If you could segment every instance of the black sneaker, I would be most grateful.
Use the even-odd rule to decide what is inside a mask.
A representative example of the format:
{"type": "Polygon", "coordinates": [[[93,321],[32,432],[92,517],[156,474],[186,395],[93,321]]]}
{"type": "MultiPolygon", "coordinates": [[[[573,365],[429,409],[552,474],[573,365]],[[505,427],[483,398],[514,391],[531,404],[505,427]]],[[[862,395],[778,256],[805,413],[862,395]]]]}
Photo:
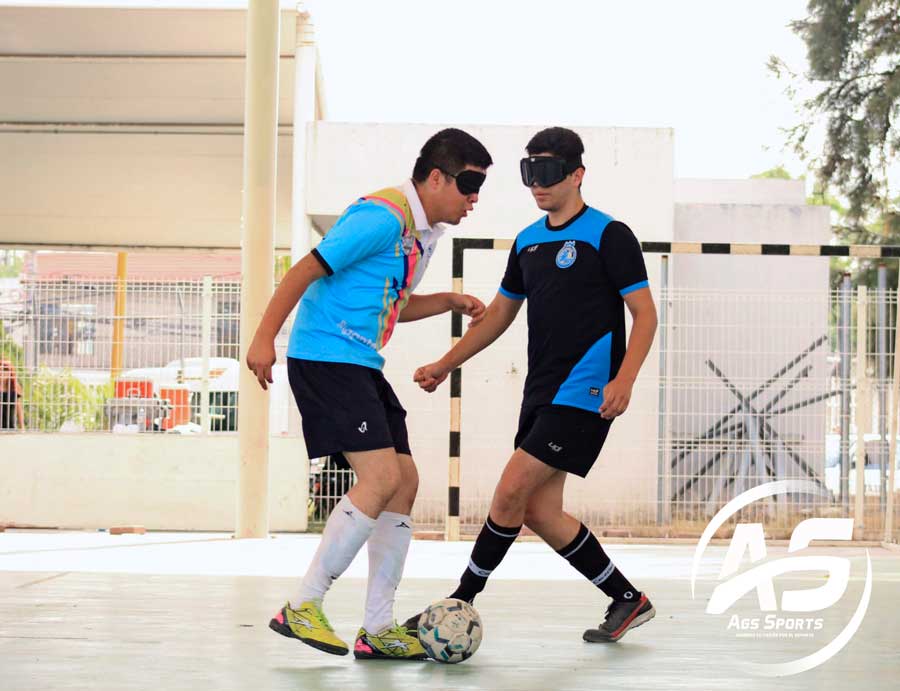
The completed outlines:
{"type": "Polygon", "coordinates": [[[643,592],[637,602],[619,601],[614,601],[609,605],[604,622],[596,629],[587,629],[583,635],[583,640],[587,642],[616,642],[628,631],[645,623],[654,617],[656,612],[652,604],[643,592]]]}
{"type": "Polygon", "coordinates": [[[414,635],[417,639],[418,636],[419,621],[423,612],[412,616],[408,619],[402,624],[407,630],[410,635],[414,635]]]}

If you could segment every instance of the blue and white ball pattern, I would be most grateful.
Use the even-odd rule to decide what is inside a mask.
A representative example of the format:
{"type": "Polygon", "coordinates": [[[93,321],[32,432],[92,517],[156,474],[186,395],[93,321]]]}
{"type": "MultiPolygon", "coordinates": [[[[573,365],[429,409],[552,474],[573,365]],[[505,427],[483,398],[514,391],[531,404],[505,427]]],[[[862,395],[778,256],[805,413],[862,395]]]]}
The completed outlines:
{"type": "Polygon", "coordinates": [[[453,664],[461,662],[472,656],[481,644],[483,629],[480,616],[473,606],[464,601],[456,599],[444,599],[431,604],[420,616],[418,632],[420,641],[429,657],[439,662],[453,664]]]}

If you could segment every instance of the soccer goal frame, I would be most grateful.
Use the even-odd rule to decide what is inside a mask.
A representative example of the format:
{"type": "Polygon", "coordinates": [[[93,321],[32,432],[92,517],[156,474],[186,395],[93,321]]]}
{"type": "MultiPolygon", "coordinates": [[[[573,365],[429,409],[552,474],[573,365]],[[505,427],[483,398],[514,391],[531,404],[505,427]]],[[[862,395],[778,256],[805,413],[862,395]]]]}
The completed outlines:
{"type": "MultiPolygon", "coordinates": [[[[748,243],[673,242],[641,242],[643,253],[660,255],[660,298],[668,291],[668,256],[683,254],[786,257],[847,257],[865,259],[900,259],[900,246],[888,245],[839,245],[748,243]]],[[[445,538],[450,541],[460,540],[460,519],[462,392],[462,366],[450,373],[450,421],[448,445],[449,462],[447,508],[445,523],[445,538]]],[[[515,244],[515,239],[485,238],[454,238],[452,245],[452,290],[461,295],[464,291],[465,265],[466,252],[474,250],[487,251],[509,250],[515,244]]],[[[888,425],[890,444],[889,459],[896,459],[898,403],[900,395],[900,332],[895,321],[894,366],[892,384],[892,404],[888,425]]],[[[660,413],[659,420],[662,427],[666,404],[665,355],[667,332],[666,300],[660,299],[659,306],[661,375],[659,397],[660,413]]],[[[891,542],[893,530],[894,478],[896,462],[888,463],[887,500],[884,528],[884,541],[891,542]]],[[[454,313],[451,318],[450,347],[459,341],[463,334],[462,314],[454,313]]],[[[664,496],[665,456],[660,452],[658,471],[658,497],[664,496]]],[[[657,521],[663,522],[667,519],[660,500],[657,521]]],[[[857,515],[861,514],[860,499],[864,492],[857,492],[857,515]]],[[[862,466],[857,464],[858,473],[862,475],[862,466]]],[[[845,282],[849,289],[849,278],[845,282]]]]}

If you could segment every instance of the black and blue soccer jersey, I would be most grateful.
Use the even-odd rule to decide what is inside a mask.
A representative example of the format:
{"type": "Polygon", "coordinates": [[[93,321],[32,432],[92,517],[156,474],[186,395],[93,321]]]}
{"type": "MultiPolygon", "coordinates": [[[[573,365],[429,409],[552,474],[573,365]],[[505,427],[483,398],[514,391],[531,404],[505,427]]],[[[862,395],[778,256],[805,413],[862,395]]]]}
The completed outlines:
{"type": "Polygon", "coordinates": [[[603,387],[616,376],[625,354],[626,340],[623,296],[648,285],[646,268],[639,242],[628,226],[595,209],[587,206],[563,226],[552,227],[547,216],[524,229],[511,249],[500,292],[510,299],[528,299],[528,373],[524,388],[523,408],[548,404],[567,406],[597,412],[603,401],[603,387]]]}

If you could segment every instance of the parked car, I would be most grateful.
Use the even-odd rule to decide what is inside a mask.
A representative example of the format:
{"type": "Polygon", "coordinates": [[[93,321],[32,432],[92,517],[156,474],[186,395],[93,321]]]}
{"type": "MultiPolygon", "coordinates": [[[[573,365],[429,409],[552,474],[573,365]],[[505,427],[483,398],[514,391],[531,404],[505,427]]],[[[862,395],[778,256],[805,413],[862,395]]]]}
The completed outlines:
{"type": "MultiPolygon", "coordinates": [[[[178,402],[170,400],[170,408],[167,416],[157,421],[156,425],[159,430],[186,433],[199,432],[201,419],[201,398],[204,375],[202,358],[192,357],[172,361],[162,367],[137,368],[123,372],[117,380],[117,399],[133,390],[143,396],[149,393],[158,398],[181,398],[177,391],[187,391],[187,400],[182,400],[180,408],[178,402]]],[[[208,375],[210,423],[211,431],[237,431],[240,362],[234,358],[212,357],[209,361],[209,371],[208,375]]],[[[276,364],[273,368],[273,378],[276,382],[269,388],[272,411],[278,414],[270,415],[270,432],[277,435],[287,431],[287,410],[292,403],[285,364],[276,364]]]]}

